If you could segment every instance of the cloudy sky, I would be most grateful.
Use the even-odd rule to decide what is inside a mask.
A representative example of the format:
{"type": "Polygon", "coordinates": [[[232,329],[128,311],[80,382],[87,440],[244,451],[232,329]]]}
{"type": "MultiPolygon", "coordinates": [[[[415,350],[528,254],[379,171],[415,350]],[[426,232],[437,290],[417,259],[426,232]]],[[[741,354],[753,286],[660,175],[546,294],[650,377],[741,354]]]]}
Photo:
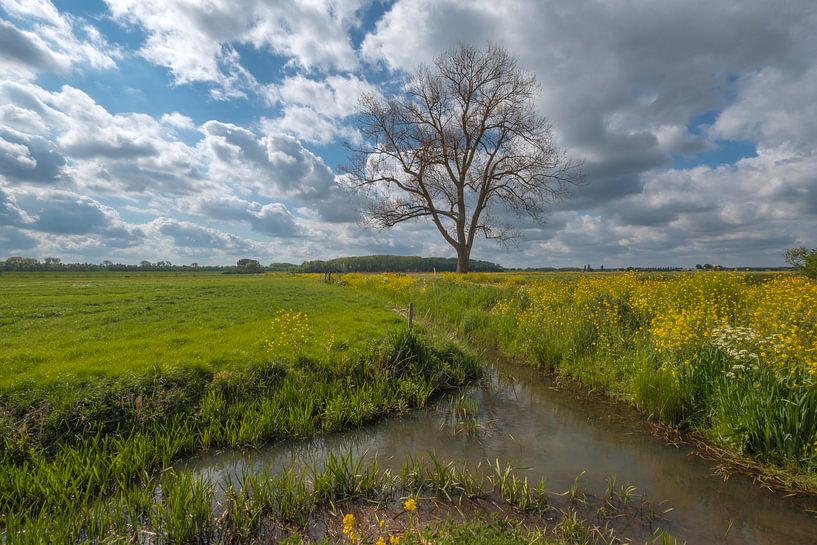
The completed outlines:
{"type": "Polygon", "coordinates": [[[486,241],[477,242],[473,256],[512,266],[627,265],[781,265],[783,250],[794,245],[817,247],[817,4],[813,1],[489,0],[110,0],[98,1],[0,0],[0,255],[59,256],[65,260],[138,262],[142,259],[224,264],[249,256],[267,263],[365,254],[454,255],[428,224],[418,223],[380,232],[359,225],[354,200],[336,185],[337,168],[347,159],[340,141],[358,138],[353,115],[361,92],[396,93],[408,71],[460,42],[501,44],[519,58],[522,67],[536,74],[542,89],[537,105],[551,121],[561,146],[584,163],[588,183],[568,201],[551,210],[545,225],[519,224],[524,238],[507,250],[486,241]]]}

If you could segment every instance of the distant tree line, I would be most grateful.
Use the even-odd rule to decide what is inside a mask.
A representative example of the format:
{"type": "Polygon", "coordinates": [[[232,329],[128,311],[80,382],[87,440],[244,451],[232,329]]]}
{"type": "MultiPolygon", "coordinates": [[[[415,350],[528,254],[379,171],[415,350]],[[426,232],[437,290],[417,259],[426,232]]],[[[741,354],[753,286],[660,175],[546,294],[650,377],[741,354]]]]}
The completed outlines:
{"type": "Polygon", "coordinates": [[[289,263],[273,263],[268,266],[264,266],[257,260],[245,258],[238,261],[236,265],[227,266],[223,265],[201,265],[194,263],[183,265],[177,265],[165,260],[154,262],[144,260],[137,264],[129,264],[117,263],[107,260],[100,263],[64,263],[60,258],[52,257],[47,257],[40,261],[39,259],[14,256],[8,258],[4,261],[0,261],[0,270],[11,272],[92,272],[99,271],[122,272],[187,272],[191,271],[210,272],[221,272],[226,274],[257,273],[272,271],[287,271],[296,270],[299,266],[289,263]]]}
{"type": "MultiPolygon", "coordinates": [[[[185,272],[189,271],[212,272],[220,272],[226,274],[249,274],[269,272],[435,272],[457,271],[457,260],[453,258],[377,255],[372,256],[348,257],[326,260],[307,261],[299,265],[283,262],[274,262],[266,266],[254,259],[242,258],[234,265],[201,265],[194,263],[187,265],[176,265],[168,261],[151,262],[144,260],[137,264],[129,264],[115,263],[107,260],[100,263],[63,263],[60,258],[48,257],[40,261],[39,259],[14,256],[0,262],[0,270],[12,272],[88,272],[99,271],[122,272],[185,272]]],[[[500,265],[486,261],[470,260],[471,270],[475,272],[498,272],[504,270],[500,265]]]]}
{"type": "MultiPolygon", "coordinates": [[[[372,255],[371,256],[343,257],[325,261],[319,260],[305,262],[298,268],[302,272],[445,272],[457,272],[457,258],[451,258],[383,255],[372,255]]],[[[500,265],[490,262],[471,259],[468,269],[473,272],[499,272],[504,270],[500,265]]]]}
{"type": "MultiPolygon", "coordinates": [[[[176,265],[164,260],[153,262],[144,260],[137,264],[116,263],[106,260],[100,263],[65,263],[58,257],[47,257],[42,259],[14,256],[0,262],[0,271],[17,272],[88,272],[99,271],[122,272],[220,272],[226,274],[251,274],[267,272],[306,272],[310,273],[377,272],[451,272],[457,271],[457,260],[453,258],[381,255],[345,257],[328,260],[305,261],[300,265],[284,262],[274,262],[264,266],[257,259],[243,258],[237,261],[236,265],[200,265],[196,262],[185,265],[176,265]]],[[[598,269],[588,265],[577,267],[545,267],[505,268],[489,261],[471,260],[469,270],[476,272],[612,272],[624,271],[653,272],[667,272],[689,270],[678,266],[654,267],[633,267],[607,268],[600,265],[598,269]]],[[[708,264],[697,264],[694,268],[701,271],[777,271],[794,269],[808,276],[817,277],[817,249],[795,248],[786,253],[786,258],[792,267],[730,267],[708,264]]]]}

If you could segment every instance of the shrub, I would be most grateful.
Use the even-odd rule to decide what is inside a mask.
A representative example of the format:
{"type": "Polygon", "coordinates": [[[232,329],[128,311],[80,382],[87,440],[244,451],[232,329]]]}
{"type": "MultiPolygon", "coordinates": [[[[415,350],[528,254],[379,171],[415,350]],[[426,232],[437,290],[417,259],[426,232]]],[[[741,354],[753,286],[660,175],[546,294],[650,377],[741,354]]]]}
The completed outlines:
{"type": "Polygon", "coordinates": [[[804,247],[800,247],[787,250],[785,256],[786,261],[790,264],[800,273],[810,278],[817,278],[817,248],[810,250],[804,247]]]}

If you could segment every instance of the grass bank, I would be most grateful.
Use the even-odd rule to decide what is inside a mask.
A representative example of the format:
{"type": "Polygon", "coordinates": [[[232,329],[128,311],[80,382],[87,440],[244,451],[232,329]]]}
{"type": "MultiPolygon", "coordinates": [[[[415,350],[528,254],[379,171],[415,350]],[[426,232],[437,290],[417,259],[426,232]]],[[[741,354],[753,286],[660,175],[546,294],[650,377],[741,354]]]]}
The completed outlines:
{"type": "MultiPolygon", "coordinates": [[[[0,279],[2,359],[0,375],[0,518],[8,542],[67,542],[90,536],[108,536],[105,528],[94,529],[117,504],[149,506],[156,491],[185,487],[184,495],[201,493],[187,476],[178,481],[166,470],[182,455],[219,446],[245,446],[358,426],[384,415],[399,414],[423,405],[441,390],[460,386],[479,375],[478,363],[455,346],[420,334],[407,335],[398,318],[373,297],[350,294],[319,283],[301,283],[281,274],[238,278],[213,275],[8,275],[0,279]]],[[[140,507],[127,524],[144,524],[145,510],[140,507]]]]}
{"type": "Polygon", "coordinates": [[[454,329],[476,341],[499,348],[504,353],[631,402],[665,425],[694,433],[723,448],[723,452],[762,463],[754,468],[786,486],[817,492],[817,282],[792,275],[761,275],[712,272],[668,275],[606,274],[550,274],[528,275],[489,274],[453,275],[344,275],[340,282],[377,294],[401,306],[413,301],[418,311],[443,327],[454,329]]]}
{"type": "Polygon", "coordinates": [[[189,473],[166,471],[156,483],[156,490],[134,489],[88,505],[79,520],[76,512],[55,512],[50,520],[8,524],[8,543],[150,543],[154,544],[337,543],[368,545],[438,543],[519,543],[607,545],[635,540],[646,543],[676,543],[670,536],[656,529],[664,514],[632,487],[611,485],[603,496],[591,496],[582,489],[579,479],[566,491],[549,491],[544,481],[533,484],[512,467],[496,461],[473,467],[442,461],[433,456],[407,461],[396,473],[379,467],[376,458],[355,458],[351,455],[329,456],[324,464],[298,471],[291,469],[271,473],[261,469],[242,475],[221,491],[214,491],[209,483],[193,479],[189,473]]]}

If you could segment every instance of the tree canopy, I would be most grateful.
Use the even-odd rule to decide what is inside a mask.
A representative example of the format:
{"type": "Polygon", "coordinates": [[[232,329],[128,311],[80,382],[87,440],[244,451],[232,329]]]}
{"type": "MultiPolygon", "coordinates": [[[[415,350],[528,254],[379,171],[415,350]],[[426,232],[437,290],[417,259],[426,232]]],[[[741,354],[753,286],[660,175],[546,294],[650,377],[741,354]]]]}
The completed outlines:
{"type": "MultiPolygon", "coordinates": [[[[323,261],[317,260],[304,262],[299,269],[303,272],[452,272],[457,270],[457,260],[452,258],[407,256],[377,255],[369,256],[346,257],[323,261]]],[[[500,265],[485,261],[471,260],[472,270],[476,272],[498,272],[504,270],[500,265]]]]}
{"type": "Polygon", "coordinates": [[[351,186],[368,196],[370,204],[363,215],[375,225],[388,228],[407,221],[425,218],[435,226],[444,240],[457,251],[458,272],[467,272],[472,248],[477,234],[506,243],[518,234],[502,217],[509,212],[541,221],[547,206],[568,196],[570,187],[583,180],[580,170],[555,143],[550,124],[537,110],[535,104],[538,88],[535,77],[519,68],[517,60],[501,47],[489,46],[481,49],[462,45],[439,56],[431,67],[421,66],[413,74],[401,95],[385,98],[377,94],[363,95],[359,106],[358,127],[366,144],[351,147],[350,165],[344,168],[351,186]]]}
{"type": "Polygon", "coordinates": [[[796,271],[810,278],[817,278],[817,248],[813,249],[808,249],[805,247],[798,247],[787,250],[785,257],[786,261],[794,267],[796,271]]]}

